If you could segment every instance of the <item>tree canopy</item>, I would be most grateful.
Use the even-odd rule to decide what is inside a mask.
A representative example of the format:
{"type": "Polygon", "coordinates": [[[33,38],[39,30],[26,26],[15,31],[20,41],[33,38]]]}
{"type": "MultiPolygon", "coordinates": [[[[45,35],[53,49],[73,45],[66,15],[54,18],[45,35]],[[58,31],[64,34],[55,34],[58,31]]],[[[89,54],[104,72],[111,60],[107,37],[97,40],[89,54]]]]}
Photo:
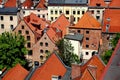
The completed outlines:
{"type": "Polygon", "coordinates": [[[25,46],[25,42],[24,37],[18,34],[8,33],[10,32],[5,32],[1,34],[0,37],[0,69],[7,68],[8,69],[14,66],[19,63],[24,66],[25,66],[27,61],[26,60],[24,56],[28,51],[27,50],[25,46]]]}
{"type": "Polygon", "coordinates": [[[79,63],[80,61],[77,55],[75,54],[74,54],[73,50],[74,52],[74,47],[73,49],[72,45],[69,40],[64,39],[60,39],[62,40],[59,40],[56,44],[58,48],[59,51],[58,54],[62,60],[67,66],[71,66],[71,63],[79,63]]]}
{"type": "Polygon", "coordinates": [[[113,52],[114,48],[115,48],[117,43],[118,43],[118,41],[120,38],[120,33],[117,33],[115,37],[111,40],[112,45],[112,49],[105,51],[105,54],[101,56],[103,61],[104,61],[105,64],[107,64],[113,52]]]}

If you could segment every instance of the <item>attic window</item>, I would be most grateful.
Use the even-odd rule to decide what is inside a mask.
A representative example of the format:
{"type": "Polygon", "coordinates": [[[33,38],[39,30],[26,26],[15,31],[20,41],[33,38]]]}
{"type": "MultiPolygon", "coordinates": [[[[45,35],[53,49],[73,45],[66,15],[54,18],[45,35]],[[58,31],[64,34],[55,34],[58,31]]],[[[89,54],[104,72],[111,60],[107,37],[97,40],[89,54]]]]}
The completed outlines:
{"type": "Polygon", "coordinates": [[[45,43],[46,48],[48,45],[48,43],[45,43]]]}
{"type": "Polygon", "coordinates": [[[41,48],[40,53],[43,53],[43,50],[41,48]]]}
{"type": "Polygon", "coordinates": [[[61,80],[62,77],[61,76],[57,76],[53,75],[51,80],[61,80]]]}
{"type": "Polygon", "coordinates": [[[28,55],[30,55],[31,56],[33,52],[31,51],[33,50],[29,50],[28,55]]]}
{"type": "Polygon", "coordinates": [[[98,7],[102,5],[100,3],[96,3],[96,7],[97,5],[98,7]]]}
{"type": "Polygon", "coordinates": [[[24,25],[22,25],[21,28],[24,29],[24,25]]]}
{"type": "Polygon", "coordinates": [[[41,55],[40,58],[42,61],[44,57],[41,55]]]}
{"type": "Polygon", "coordinates": [[[40,42],[40,46],[43,46],[43,42],[40,42]]]}

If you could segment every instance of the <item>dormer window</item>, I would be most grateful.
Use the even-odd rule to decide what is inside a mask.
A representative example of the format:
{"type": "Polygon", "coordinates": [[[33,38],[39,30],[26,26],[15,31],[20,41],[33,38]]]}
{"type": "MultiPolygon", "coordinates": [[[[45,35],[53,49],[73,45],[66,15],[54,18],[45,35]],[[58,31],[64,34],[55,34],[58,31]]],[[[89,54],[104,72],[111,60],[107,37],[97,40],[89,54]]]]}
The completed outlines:
{"type": "Polygon", "coordinates": [[[96,3],[96,6],[99,7],[102,5],[100,3],[96,3]]]}
{"type": "Polygon", "coordinates": [[[108,23],[106,26],[106,32],[110,31],[109,30],[110,25],[108,23]]]}
{"type": "Polygon", "coordinates": [[[61,76],[57,76],[53,75],[51,80],[61,80],[61,76]]]}

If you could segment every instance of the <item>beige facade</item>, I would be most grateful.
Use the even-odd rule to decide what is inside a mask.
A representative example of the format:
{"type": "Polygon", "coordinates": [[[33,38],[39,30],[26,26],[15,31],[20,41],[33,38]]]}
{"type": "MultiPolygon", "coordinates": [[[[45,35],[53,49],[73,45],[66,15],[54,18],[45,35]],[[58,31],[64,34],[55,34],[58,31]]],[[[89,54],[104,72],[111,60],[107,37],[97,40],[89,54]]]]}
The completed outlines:
{"type": "Polygon", "coordinates": [[[103,15],[105,8],[99,8],[101,9],[97,8],[99,9],[95,8],[95,9],[90,8],[89,10],[92,14],[93,17],[101,23],[102,23],[103,17],[103,15]]]}
{"type": "Polygon", "coordinates": [[[17,14],[15,15],[0,15],[0,34],[6,31],[11,31],[16,27],[18,23],[18,19],[17,14]]]}
{"type": "Polygon", "coordinates": [[[48,33],[44,33],[44,34],[38,42],[34,45],[33,50],[33,56],[32,54],[33,59],[32,57],[33,62],[36,61],[38,61],[40,63],[44,63],[45,59],[46,61],[46,56],[51,53],[53,52],[53,50],[57,49],[55,43],[53,43],[47,34],[48,33]]]}
{"type": "Polygon", "coordinates": [[[74,15],[74,23],[78,22],[79,18],[81,18],[84,13],[88,10],[88,7],[86,6],[48,6],[48,20],[55,21],[60,15],[62,13],[66,16],[69,21],[70,21],[72,15],[73,17],[74,15]]]}
{"type": "Polygon", "coordinates": [[[23,16],[24,17],[30,15],[32,13],[36,14],[37,16],[41,18],[46,18],[44,19],[48,20],[48,10],[46,9],[21,9],[21,13],[23,16]]]}

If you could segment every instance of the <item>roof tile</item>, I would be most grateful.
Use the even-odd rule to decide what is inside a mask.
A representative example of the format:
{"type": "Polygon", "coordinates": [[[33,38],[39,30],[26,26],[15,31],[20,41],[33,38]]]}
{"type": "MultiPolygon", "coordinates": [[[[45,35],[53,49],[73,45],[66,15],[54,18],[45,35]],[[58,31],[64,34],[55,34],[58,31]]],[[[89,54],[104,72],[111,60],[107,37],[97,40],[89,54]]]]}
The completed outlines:
{"type": "Polygon", "coordinates": [[[42,9],[46,8],[45,5],[45,0],[40,0],[40,1],[36,8],[42,8],[42,9]]]}
{"type": "Polygon", "coordinates": [[[76,23],[74,27],[77,28],[83,28],[96,29],[100,29],[101,27],[100,23],[90,14],[92,13],[87,12],[81,17],[83,18],[79,19],[78,23],[76,23]]]}
{"type": "Polygon", "coordinates": [[[109,5],[111,7],[120,7],[120,0],[112,0],[109,5]]]}
{"type": "Polygon", "coordinates": [[[16,5],[17,1],[15,0],[9,0],[3,5],[6,7],[16,7],[16,5]]]}
{"type": "Polygon", "coordinates": [[[100,4],[100,6],[105,7],[106,5],[104,1],[105,0],[90,0],[89,6],[95,7],[96,6],[98,5],[96,4],[100,4]]]}
{"type": "Polygon", "coordinates": [[[33,6],[33,4],[32,0],[25,0],[25,2],[21,5],[28,8],[29,8],[33,6]]]}
{"type": "Polygon", "coordinates": [[[5,75],[2,80],[24,80],[27,75],[28,75],[28,71],[25,69],[19,64],[17,64],[17,65],[9,70],[5,75]]]}
{"type": "Polygon", "coordinates": [[[52,76],[59,76],[63,77],[67,70],[66,70],[65,66],[61,61],[56,54],[53,53],[43,65],[37,69],[36,70],[32,76],[30,80],[51,80],[52,76]]]}
{"type": "Polygon", "coordinates": [[[111,33],[115,33],[120,32],[120,10],[112,9],[106,9],[104,13],[104,17],[103,20],[104,24],[103,25],[102,32],[106,32],[108,30],[106,29],[107,27],[105,26],[109,25],[109,27],[108,32],[111,33]],[[108,19],[109,19],[109,20],[108,21],[108,19]]]}

